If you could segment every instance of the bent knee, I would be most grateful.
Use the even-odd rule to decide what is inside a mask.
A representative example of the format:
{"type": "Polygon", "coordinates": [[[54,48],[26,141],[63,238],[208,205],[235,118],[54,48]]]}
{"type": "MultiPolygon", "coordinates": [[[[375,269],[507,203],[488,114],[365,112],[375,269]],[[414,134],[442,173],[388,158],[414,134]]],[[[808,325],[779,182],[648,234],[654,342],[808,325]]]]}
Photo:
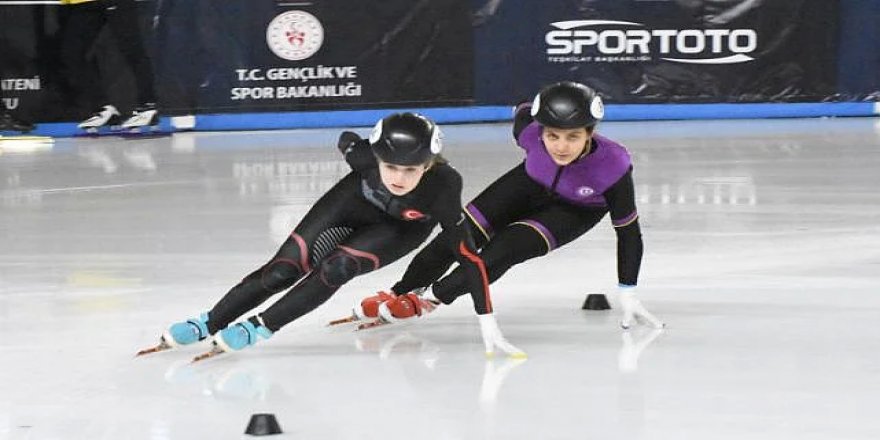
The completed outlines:
{"type": "Polygon", "coordinates": [[[298,263],[286,260],[277,260],[269,264],[262,272],[261,281],[264,287],[268,290],[274,292],[278,292],[291,286],[303,276],[303,272],[298,263]]]}

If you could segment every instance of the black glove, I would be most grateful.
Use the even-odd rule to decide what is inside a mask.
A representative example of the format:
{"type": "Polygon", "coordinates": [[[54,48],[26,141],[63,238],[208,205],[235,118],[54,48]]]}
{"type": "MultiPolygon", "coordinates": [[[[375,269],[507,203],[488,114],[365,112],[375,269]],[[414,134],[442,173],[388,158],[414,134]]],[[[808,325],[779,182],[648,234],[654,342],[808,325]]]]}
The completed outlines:
{"type": "Polygon", "coordinates": [[[362,139],[359,135],[353,132],[349,131],[343,131],[340,135],[337,146],[337,147],[341,153],[346,154],[348,151],[354,144],[362,139]]]}

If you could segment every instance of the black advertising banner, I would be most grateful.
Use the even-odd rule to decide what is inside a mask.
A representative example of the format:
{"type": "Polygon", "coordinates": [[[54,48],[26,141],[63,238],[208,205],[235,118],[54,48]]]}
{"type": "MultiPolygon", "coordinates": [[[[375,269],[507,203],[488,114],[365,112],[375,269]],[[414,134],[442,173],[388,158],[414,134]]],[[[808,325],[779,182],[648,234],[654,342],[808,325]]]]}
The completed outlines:
{"type": "MultiPolygon", "coordinates": [[[[341,0],[290,1],[262,0],[149,0],[136,2],[144,41],[152,62],[160,107],[164,114],[213,113],[267,111],[349,109],[404,106],[473,105],[473,54],[470,0],[386,0],[382,2],[341,0]]],[[[46,121],[80,119],[93,110],[78,101],[60,54],[73,42],[64,40],[69,6],[11,3],[0,0],[0,71],[5,105],[28,119],[46,121]]],[[[94,82],[99,83],[110,101],[124,112],[135,105],[134,77],[118,49],[120,44],[105,24],[97,23],[104,27],[84,63],[94,64],[94,82]]]]}
{"type": "Polygon", "coordinates": [[[164,4],[157,13],[159,23],[155,30],[158,63],[157,76],[163,88],[163,105],[170,108],[220,112],[260,110],[342,109],[407,105],[468,104],[473,103],[472,48],[469,0],[387,0],[379,2],[328,0],[301,2],[262,0],[189,1],[164,4]]]}
{"type": "MultiPolygon", "coordinates": [[[[612,103],[715,102],[801,102],[877,100],[880,81],[877,2],[729,0],[390,0],[374,2],[347,0],[117,0],[136,2],[144,42],[153,65],[160,107],[165,115],[262,111],[323,110],[460,105],[507,105],[532,97],[539,87],[553,81],[572,78],[593,85],[612,103]]],[[[81,120],[93,109],[77,98],[69,67],[62,60],[74,41],[69,38],[71,7],[47,4],[42,0],[0,0],[0,103],[24,119],[43,122],[81,120]]],[[[94,66],[94,78],[115,106],[125,113],[136,104],[134,76],[119,50],[120,43],[103,23],[103,28],[84,62],[94,66]]]]}
{"type": "MultiPolygon", "coordinates": [[[[78,35],[74,23],[81,25],[86,21],[71,19],[75,7],[91,7],[92,3],[68,6],[41,0],[0,0],[0,80],[3,101],[7,109],[26,120],[45,122],[83,119],[96,109],[80,100],[82,89],[99,88],[110,102],[126,112],[135,106],[134,78],[117,47],[126,41],[117,41],[105,21],[90,21],[97,30],[97,35],[85,56],[75,61],[89,71],[89,85],[75,84],[72,79],[73,63],[65,61],[65,54],[78,43],[70,34],[78,35]]],[[[158,1],[138,1],[136,5],[140,15],[142,28],[148,47],[153,43],[152,24],[156,22],[155,7],[166,0],[158,1]]],[[[175,47],[168,47],[166,53],[174,55],[175,47]]],[[[176,58],[177,65],[183,65],[186,61],[176,58]]]]}
{"type": "Polygon", "coordinates": [[[52,74],[46,66],[49,64],[45,59],[50,56],[51,44],[48,36],[52,31],[53,25],[45,20],[45,6],[11,6],[9,2],[0,1],[0,105],[18,114],[33,115],[41,112],[41,104],[47,100],[45,96],[51,91],[52,74]]]}
{"type": "Polygon", "coordinates": [[[822,101],[834,96],[837,56],[838,2],[821,0],[758,1],[750,0],[614,0],[535,2],[503,0],[475,0],[476,14],[475,32],[477,68],[477,99],[484,103],[511,103],[534,93],[542,84],[563,79],[578,80],[594,86],[612,102],[627,103],[675,102],[711,102],[822,101]]]}

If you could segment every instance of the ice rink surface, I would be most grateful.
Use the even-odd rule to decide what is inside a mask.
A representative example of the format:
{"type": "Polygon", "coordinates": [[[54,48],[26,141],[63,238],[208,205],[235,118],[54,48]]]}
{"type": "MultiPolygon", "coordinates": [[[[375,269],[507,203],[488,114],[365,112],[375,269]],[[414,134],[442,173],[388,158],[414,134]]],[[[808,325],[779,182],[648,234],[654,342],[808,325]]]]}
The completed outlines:
{"type": "MultiPolygon", "coordinates": [[[[206,345],[134,359],[134,352],[154,343],[165,326],[208,309],[238,280],[268,259],[315,200],[349,170],[334,147],[339,130],[179,134],[154,140],[61,139],[52,147],[2,144],[0,159],[0,439],[240,439],[251,413],[275,413],[288,439],[594,439],[833,440],[880,439],[880,119],[830,119],[604,123],[600,132],[627,145],[633,157],[645,251],[639,287],[643,304],[669,324],[663,333],[639,328],[624,333],[617,325],[615,237],[607,218],[586,236],[548,256],[515,267],[492,288],[497,318],[508,339],[529,353],[529,360],[485,359],[470,299],[466,297],[422,320],[365,332],[323,326],[328,320],[347,315],[354,301],[393,284],[410,258],[347,284],[325,305],[249,350],[193,365],[187,362],[206,345]],[[598,312],[579,309],[587,293],[607,293],[615,310],[598,312]]],[[[506,124],[446,126],[446,155],[464,176],[466,201],[522,158],[506,124]]]]}

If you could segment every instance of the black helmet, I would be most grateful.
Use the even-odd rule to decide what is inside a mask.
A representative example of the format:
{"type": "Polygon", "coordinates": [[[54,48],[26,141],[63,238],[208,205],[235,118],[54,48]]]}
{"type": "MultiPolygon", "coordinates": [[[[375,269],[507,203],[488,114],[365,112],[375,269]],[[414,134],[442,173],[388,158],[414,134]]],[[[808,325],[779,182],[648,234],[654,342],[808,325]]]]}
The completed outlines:
{"type": "Polygon", "coordinates": [[[375,155],[385,162],[400,165],[414,165],[426,163],[441,151],[441,133],[439,127],[424,116],[413,113],[395,113],[381,120],[376,124],[369,138],[370,145],[375,155]]]}
{"type": "Polygon", "coordinates": [[[538,93],[534,99],[531,110],[531,114],[536,121],[542,125],[557,128],[566,129],[583,127],[588,128],[595,126],[604,116],[604,107],[601,99],[595,91],[586,85],[570,81],[562,81],[545,87],[538,93]]]}

